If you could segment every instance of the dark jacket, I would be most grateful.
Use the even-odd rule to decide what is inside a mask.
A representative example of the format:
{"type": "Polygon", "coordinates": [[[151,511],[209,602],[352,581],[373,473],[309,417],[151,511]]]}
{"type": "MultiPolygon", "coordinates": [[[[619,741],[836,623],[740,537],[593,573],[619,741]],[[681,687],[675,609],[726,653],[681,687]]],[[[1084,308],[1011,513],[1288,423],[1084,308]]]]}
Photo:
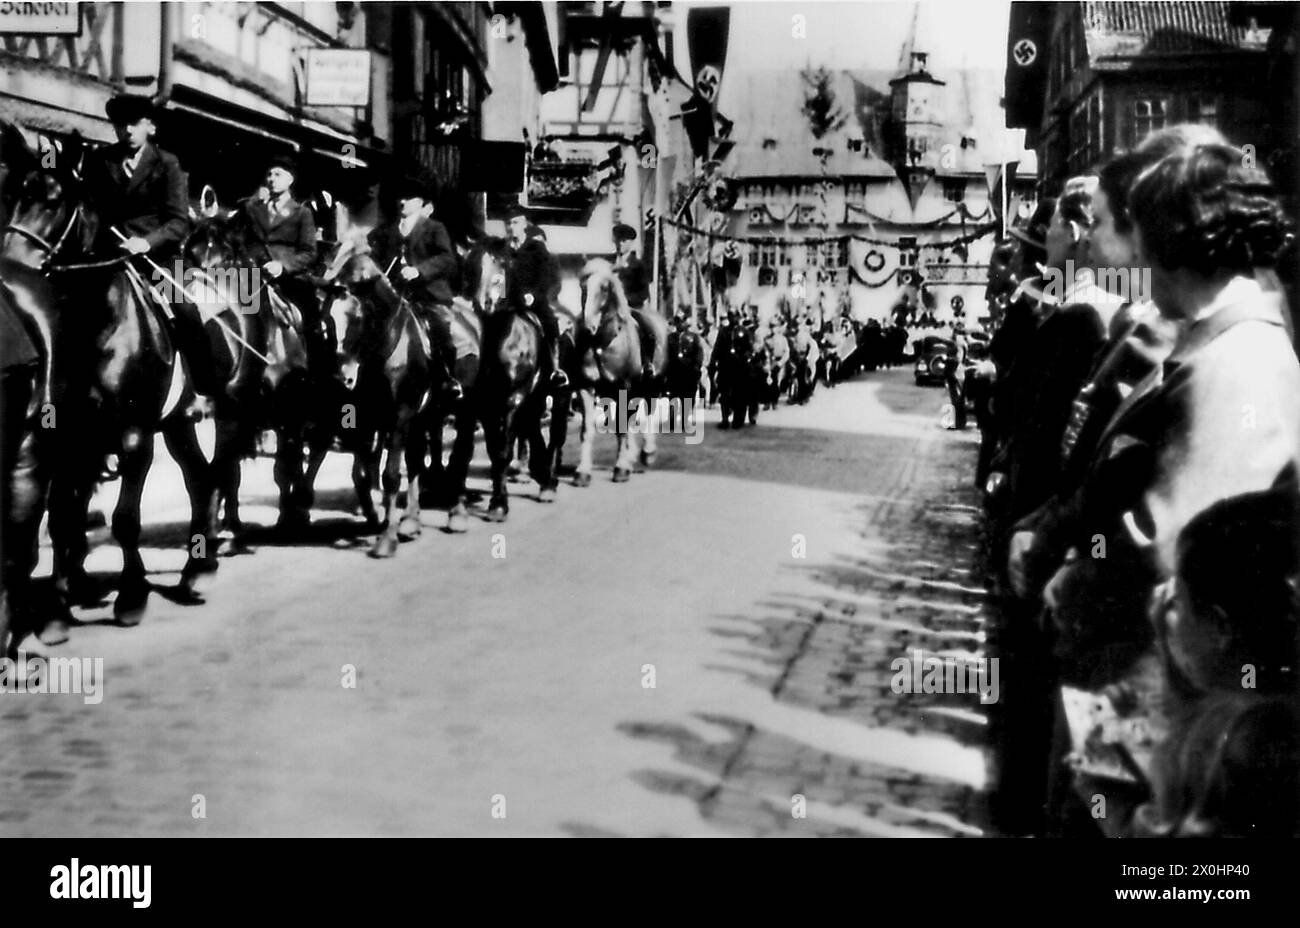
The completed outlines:
{"type": "Polygon", "coordinates": [[[255,197],[241,201],[239,217],[254,259],[261,263],[272,259],[282,263],[286,275],[298,275],[309,269],[316,260],[316,228],[312,213],[306,206],[290,198],[283,211],[273,210],[268,203],[259,202],[255,197]]]}
{"type": "Polygon", "coordinates": [[[507,301],[516,308],[523,308],[528,305],[525,295],[532,295],[532,307],[548,306],[553,293],[557,289],[558,279],[553,260],[545,243],[539,239],[530,237],[524,243],[513,250],[507,277],[507,301]]]}
{"type": "Polygon", "coordinates": [[[618,275],[623,285],[628,304],[632,308],[642,308],[650,299],[650,276],[643,262],[636,255],[631,255],[623,266],[617,268],[618,275]]]}
{"type": "Polygon", "coordinates": [[[140,236],[150,243],[152,255],[178,250],[190,230],[186,176],[175,156],[150,144],[145,145],[131,177],[127,177],[123,163],[132,153],[127,145],[118,143],[99,150],[92,154],[85,172],[86,181],[101,220],[99,248],[116,252],[119,242],[107,226],[114,225],[127,236],[140,236]]]}
{"type": "Polygon", "coordinates": [[[1015,391],[1010,412],[1013,417],[1007,451],[1012,516],[1018,518],[1038,508],[1060,490],[1063,471],[1061,451],[1063,437],[1073,409],[1074,400],[1085,383],[1107,339],[1110,314],[1116,309],[1116,301],[1094,286],[1067,296],[1067,303],[1050,312],[1022,348],[1012,375],[1015,391]],[[1110,312],[1104,313],[1099,307],[1104,301],[1110,312]]]}
{"type": "Polygon", "coordinates": [[[398,224],[393,224],[376,230],[371,235],[371,242],[382,267],[387,269],[394,258],[401,258],[397,264],[415,267],[419,272],[418,282],[411,285],[417,296],[437,303],[451,304],[459,285],[459,260],[447,230],[441,222],[427,217],[422,217],[415,222],[408,236],[401,236],[398,224]]]}

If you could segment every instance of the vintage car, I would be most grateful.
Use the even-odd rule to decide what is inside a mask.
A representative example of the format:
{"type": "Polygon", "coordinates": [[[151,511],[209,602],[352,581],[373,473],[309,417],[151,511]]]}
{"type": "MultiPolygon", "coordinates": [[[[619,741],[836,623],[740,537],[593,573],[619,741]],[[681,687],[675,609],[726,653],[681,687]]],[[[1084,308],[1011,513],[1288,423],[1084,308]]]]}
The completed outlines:
{"type": "Polygon", "coordinates": [[[955,362],[958,356],[958,347],[951,339],[933,335],[917,339],[914,343],[914,375],[916,384],[942,384],[946,381],[948,365],[955,362]]]}

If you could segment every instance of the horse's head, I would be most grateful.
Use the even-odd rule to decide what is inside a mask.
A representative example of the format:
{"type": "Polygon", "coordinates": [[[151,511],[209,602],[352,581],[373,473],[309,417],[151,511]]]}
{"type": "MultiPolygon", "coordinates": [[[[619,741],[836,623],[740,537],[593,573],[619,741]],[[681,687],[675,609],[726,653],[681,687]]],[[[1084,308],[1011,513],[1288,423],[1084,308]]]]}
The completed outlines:
{"type": "Polygon", "coordinates": [[[597,331],[606,320],[613,318],[621,320],[629,317],[630,311],[621,281],[612,264],[606,260],[597,258],[589,260],[582,270],[581,279],[584,295],[579,321],[582,327],[591,332],[597,331]]]}
{"type": "Polygon", "coordinates": [[[216,194],[212,186],[205,186],[201,194],[199,209],[189,208],[192,231],[185,241],[183,247],[185,257],[191,266],[205,270],[231,266],[246,260],[245,243],[234,220],[235,210],[223,210],[218,203],[216,194]]]}
{"type": "Polygon", "coordinates": [[[357,230],[341,239],[322,276],[326,286],[346,289],[354,292],[371,288],[385,277],[384,270],[379,267],[373,256],[369,242],[364,232],[357,230]]]}
{"type": "Polygon", "coordinates": [[[329,322],[333,329],[337,366],[341,380],[346,388],[352,389],[356,387],[359,372],[366,318],[362,301],[354,294],[345,290],[334,292],[327,301],[329,322]]]}
{"type": "Polygon", "coordinates": [[[56,255],[72,252],[83,254],[90,250],[96,224],[83,207],[83,188],[81,172],[85,151],[78,138],[66,144],[46,142],[38,166],[29,171],[19,185],[16,200],[0,241],[0,254],[32,268],[40,268],[54,259],[56,255]]]}
{"type": "Polygon", "coordinates": [[[504,296],[506,289],[506,243],[499,238],[484,238],[462,254],[462,279],[461,296],[473,304],[475,308],[489,314],[493,312],[504,296]]]}

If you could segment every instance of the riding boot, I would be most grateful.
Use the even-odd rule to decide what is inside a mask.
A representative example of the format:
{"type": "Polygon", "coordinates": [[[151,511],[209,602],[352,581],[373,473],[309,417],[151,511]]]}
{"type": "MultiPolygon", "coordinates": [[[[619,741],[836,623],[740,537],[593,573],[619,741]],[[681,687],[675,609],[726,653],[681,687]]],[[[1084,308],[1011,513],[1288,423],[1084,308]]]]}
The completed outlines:
{"type": "Polygon", "coordinates": [[[458,402],[463,399],[464,395],[463,389],[455,375],[456,351],[454,345],[446,344],[438,352],[443,370],[443,388],[444,398],[451,403],[458,402]]]}
{"type": "Polygon", "coordinates": [[[534,311],[541,325],[550,363],[550,381],[553,388],[562,388],[568,385],[569,381],[561,366],[559,356],[559,327],[553,311],[548,307],[534,307],[534,311]]]}

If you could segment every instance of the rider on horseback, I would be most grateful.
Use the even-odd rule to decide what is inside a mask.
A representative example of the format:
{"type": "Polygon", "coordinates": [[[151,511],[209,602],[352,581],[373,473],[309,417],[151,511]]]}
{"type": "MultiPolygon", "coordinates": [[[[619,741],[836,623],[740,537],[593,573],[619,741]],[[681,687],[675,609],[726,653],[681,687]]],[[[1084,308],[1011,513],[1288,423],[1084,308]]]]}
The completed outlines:
{"type": "Polygon", "coordinates": [[[558,321],[549,301],[558,284],[558,273],[543,237],[529,234],[529,217],[525,208],[515,203],[506,215],[512,255],[510,272],[507,276],[507,304],[517,310],[529,309],[537,318],[541,326],[550,361],[551,385],[558,388],[568,386],[568,379],[559,363],[559,334],[558,321]]]}
{"type": "Polygon", "coordinates": [[[264,259],[260,269],[269,276],[282,297],[297,307],[303,315],[303,328],[307,345],[309,366],[321,374],[332,373],[333,354],[330,349],[328,329],[323,320],[314,286],[307,276],[317,257],[315,221],[310,210],[290,195],[298,171],[295,162],[289,156],[277,156],[270,161],[265,180],[266,199],[256,195],[241,201],[237,214],[237,222],[256,258],[264,259]]]}
{"type": "Polygon", "coordinates": [[[401,215],[397,222],[377,230],[371,236],[371,244],[382,267],[389,268],[396,262],[401,280],[406,284],[406,294],[431,332],[431,359],[437,367],[441,367],[442,386],[446,399],[453,402],[462,398],[463,390],[455,375],[456,353],[450,326],[450,308],[459,283],[459,260],[446,227],[433,217],[435,196],[433,180],[411,175],[402,181],[398,191],[398,203],[401,215]]]}

